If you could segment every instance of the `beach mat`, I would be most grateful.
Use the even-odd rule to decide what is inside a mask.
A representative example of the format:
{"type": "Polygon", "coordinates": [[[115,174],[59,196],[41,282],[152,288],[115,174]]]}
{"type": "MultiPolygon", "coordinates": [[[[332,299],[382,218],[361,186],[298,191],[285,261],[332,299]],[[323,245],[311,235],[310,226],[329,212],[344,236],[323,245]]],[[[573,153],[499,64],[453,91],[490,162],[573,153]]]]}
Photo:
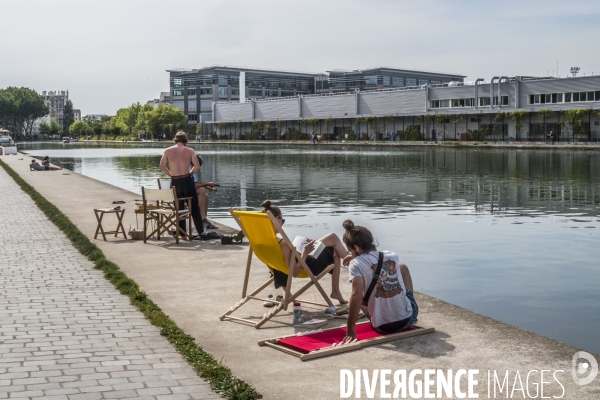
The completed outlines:
{"type": "Polygon", "coordinates": [[[375,331],[369,321],[356,325],[357,338],[354,342],[346,344],[340,344],[344,338],[346,333],[346,327],[334,328],[276,338],[261,341],[257,344],[261,346],[268,346],[298,357],[303,361],[321,357],[359,349],[368,346],[428,333],[434,332],[435,328],[425,328],[418,326],[413,326],[401,332],[390,334],[382,334],[375,331]]]}

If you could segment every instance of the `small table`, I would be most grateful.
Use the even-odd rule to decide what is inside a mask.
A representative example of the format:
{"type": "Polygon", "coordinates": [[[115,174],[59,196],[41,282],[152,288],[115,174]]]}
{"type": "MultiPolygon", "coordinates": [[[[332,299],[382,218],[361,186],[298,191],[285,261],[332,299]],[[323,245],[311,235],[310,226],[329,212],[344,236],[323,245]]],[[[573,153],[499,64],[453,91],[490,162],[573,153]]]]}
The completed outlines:
{"type": "Polygon", "coordinates": [[[122,220],[124,215],[125,209],[116,210],[112,209],[94,209],[94,210],[98,223],[94,238],[95,240],[100,232],[104,240],[106,241],[106,234],[114,234],[115,238],[121,232],[126,240],[127,237],[123,227],[122,220]],[[118,220],[118,224],[116,230],[110,231],[105,232],[102,226],[102,220],[105,214],[110,214],[112,213],[116,214],[118,220]]]}

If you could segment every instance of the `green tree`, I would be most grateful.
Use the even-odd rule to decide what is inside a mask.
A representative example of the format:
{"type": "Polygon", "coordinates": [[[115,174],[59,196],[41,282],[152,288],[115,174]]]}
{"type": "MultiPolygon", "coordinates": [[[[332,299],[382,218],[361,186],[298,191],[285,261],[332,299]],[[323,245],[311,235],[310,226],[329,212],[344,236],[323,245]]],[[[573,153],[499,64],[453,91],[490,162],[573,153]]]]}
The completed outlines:
{"type": "Polygon", "coordinates": [[[186,122],[186,118],[181,109],[175,108],[170,105],[160,104],[158,106],[149,111],[145,111],[146,117],[146,122],[147,130],[152,133],[153,136],[156,136],[168,129],[171,131],[185,124],[186,122]]]}
{"type": "Polygon", "coordinates": [[[140,118],[140,113],[142,113],[143,109],[142,105],[138,102],[131,105],[131,106],[124,108],[118,110],[115,116],[111,119],[110,124],[113,129],[118,127],[122,130],[126,132],[130,136],[137,133],[140,126],[139,122],[140,118]]]}
{"type": "Polygon", "coordinates": [[[310,133],[315,134],[318,127],[318,125],[320,121],[318,118],[312,118],[305,121],[307,122],[305,123],[310,124],[312,132],[310,133]]]}
{"type": "Polygon", "coordinates": [[[70,128],[73,123],[75,122],[74,117],[73,105],[71,101],[72,100],[67,100],[64,107],[63,112],[63,131],[66,132],[70,132],[70,128]]]}
{"type": "Polygon", "coordinates": [[[48,115],[49,109],[44,103],[43,97],[33,90],[26,88],[9,87],[5,89],[0,89],[0,124],[11,131],[17,136],[24,134],[31,135],[32,130],[35,120],[44,116],[48,115]]]}
{"type": "Polygon", "coordinates": [[[39,128],[39,133],[43,135],[49,135],[50,133],[50,125],[46,122],[41,122],[39,128]]]}
{"type": "Polygon", "coordinates": [[[527,113],[524,111],[513,111],[509,113],[510,118],[514,121],[515,125],[516,138],[519,139],[521,135],[522,131],[523,123],[526,117],[527,113]]]}
{"type": "Polygon", "coordinates": [[[60,131],[60,127],[56,120],[54,120],[50,122],[50,134],[53,135],[58,135],[58,134],[60,131]]]}
{"type": "Polygon", "coordinates": [[[547,124],[546,123],[547,119],[551,117],[553,112],[551,109],[547,108],[543,108],[538,111],[538,120],[543,126],[544,135],[546,135],[547,134],[546,129],[547,124]]]}
{"type": "Polygon", "coordinates": [[[88,131],[89,132],[90,128],[85,122],[81,121],[76,121],[70,126],[69,130],[69,134],[74,137],[83,137],[87,136],[88,131]]]}

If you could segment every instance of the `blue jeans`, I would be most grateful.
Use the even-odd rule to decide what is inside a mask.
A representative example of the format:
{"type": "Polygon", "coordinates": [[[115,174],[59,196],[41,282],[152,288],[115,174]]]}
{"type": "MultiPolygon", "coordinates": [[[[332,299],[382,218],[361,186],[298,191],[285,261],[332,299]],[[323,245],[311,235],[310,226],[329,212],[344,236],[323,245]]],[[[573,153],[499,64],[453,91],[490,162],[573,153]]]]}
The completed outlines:
{"type": "MultiPolygon", "coordinates": [[[[412,315],[408,318],[403,320],[385,324],[378,327],[373,327],[376,331],[383,334],[387,334],[399,332],[408,328],[414,324],[417,319],[418,315],[418,306],[411,290],[406,290],[406,296],[411,304],[413,310],[412,315]]],[[[370,316],[367,312],[367,316],[370,320],[370,316]]]]}

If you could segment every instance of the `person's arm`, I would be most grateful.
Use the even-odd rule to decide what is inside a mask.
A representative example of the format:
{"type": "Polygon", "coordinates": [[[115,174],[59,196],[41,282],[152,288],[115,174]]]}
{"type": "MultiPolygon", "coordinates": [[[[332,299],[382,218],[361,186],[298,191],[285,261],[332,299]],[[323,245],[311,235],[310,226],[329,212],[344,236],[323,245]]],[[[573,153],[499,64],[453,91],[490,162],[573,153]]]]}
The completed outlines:
{"type": "Polygon", "coordinates": [[[208,182],[206,183],[196,183],[196,188],[205,187],[209,189],[210,190],[214,190],[214,189],[217,185],[216,183],[212,182],[208,182]]]}
{"type": "Polygon", "coordinates": [[[168,168],[167,169],[167,164],[168,158],[165,151],[162,156],[160,162],[160,167],[161,171],[167,175],[167,176],[171,176],[171,174],[168,168]]]}
{"type": "MultiPolygon", "coordinates": [[[[307,239],[308,243],[303,249],[303,250],[300,256],[304,262],[308,256],[314,249],[314,240],[307,239]]],[[[292,250],[288,246],[283,243],[280,243],[286,262],[289,266],[289,261],[292,254],[292,250]]],[[[302,264],[296,260],[292,274],[293,278],[297,277],[302,270],[302,264]]]]}
{"type": "Polygon", "coordinates": [[[200,165],[195,152],[191,149],[189,149],[192,154],[192,161],[193,167],[191,171],[189,172],[192,174],[194,174],[200,169],[200,165]]]}
{"type": "Polygon", "coordinates": [[[349,311],[347,323],[347,330],[346,335],[342,343],[346,343],[350,342],[356,338],[356,332],[355,327],[361,308],[363,298],[364,280],[362,277],[358,276],[352,280],[352,292],[349,301],[349,311]]]}

